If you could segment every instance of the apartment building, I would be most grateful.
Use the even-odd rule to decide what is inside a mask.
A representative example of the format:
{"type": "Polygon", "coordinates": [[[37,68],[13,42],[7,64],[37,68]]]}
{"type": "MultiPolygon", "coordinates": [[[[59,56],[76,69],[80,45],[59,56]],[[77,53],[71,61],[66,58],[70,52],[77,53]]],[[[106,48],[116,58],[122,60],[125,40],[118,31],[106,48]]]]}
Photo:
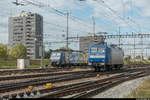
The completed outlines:
{"type": "Polygon", "coordinates": [[[27,57],[33,59],[41,58],[41,54],[43,54],[43,17],[40,15],[36,13],[34,13],[22,11],[20,14],[11,16],[10,18],[9,16],[9,26],[8,24],[9,30],[8,28],[9,34],[8,45],[8,49],[10,49],[15,45],[18,43],[22,43],[27,49],[27,57]]]}

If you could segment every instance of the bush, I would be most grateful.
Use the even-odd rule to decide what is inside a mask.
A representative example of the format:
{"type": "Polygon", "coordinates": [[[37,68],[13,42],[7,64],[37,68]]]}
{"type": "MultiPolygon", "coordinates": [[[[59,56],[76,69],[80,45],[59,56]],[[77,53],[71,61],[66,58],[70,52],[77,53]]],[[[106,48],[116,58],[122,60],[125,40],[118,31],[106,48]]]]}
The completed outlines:
{"type": "Polygon", "coordinates": [[[27,56],[27,52],[26,48],[23,44],[19,43],[21,44],[17,44],[11,49],[10,54],[13,58],[20,59],[25,59],[27,56]]]}
{"type": "Polygon", "coordinates": [[[0,58],[7,58],[8,56],[7,45],[0,44],[0,58]]]}

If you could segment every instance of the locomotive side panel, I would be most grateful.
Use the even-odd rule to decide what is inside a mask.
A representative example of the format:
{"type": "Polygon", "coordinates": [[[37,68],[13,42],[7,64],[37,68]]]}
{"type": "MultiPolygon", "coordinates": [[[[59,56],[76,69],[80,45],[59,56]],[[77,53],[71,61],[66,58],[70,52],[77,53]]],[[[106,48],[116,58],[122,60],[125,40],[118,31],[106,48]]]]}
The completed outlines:
{"type": "Polygon", "coordinates": [[[122,49],[121,49],[117,47],[113,48],[115,47],[111,47],[110,49],[110,53],[109,57],[110,55],[109,59],[110,57],[109,64],[112,65],[123,64],[124,63],[123,60],[123,53],[122,49]]]}
{"type": "Polygon", "coordinates": [[[69,64],[74,65],[83,65],[88,62],[87,61],[86,59],[87,59],[84,53],[80,52],[72,52],[71,54],[70,52],[69,59],[69,64]]]}
{"type": "Polygon", "coordinates": [[[50,59],[51,63],[52,66],[56,66],[60,65],[61,61],[61,52],[52,52],[50,59]]]}

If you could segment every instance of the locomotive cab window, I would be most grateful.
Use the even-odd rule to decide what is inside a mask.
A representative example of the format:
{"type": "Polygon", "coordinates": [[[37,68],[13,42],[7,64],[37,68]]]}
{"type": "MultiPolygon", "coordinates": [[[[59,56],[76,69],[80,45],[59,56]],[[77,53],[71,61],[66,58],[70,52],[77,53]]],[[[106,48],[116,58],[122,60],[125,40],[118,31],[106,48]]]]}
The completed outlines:
{"type": "Polygon", "coordinates": [[[91,53],[97,53],[97,49],[98,48],[95,47],[91,48],[91,53]]]}
{"type": "Polygon", "coordinates": [[[61,54],[59,53],[52,53],[52,56],[50,57],[60,57],[61,54]]]}
{"type": "Polygon", "coordinates": [[[91,53],[105,53],[105,48],[104,47],[100,47],[98,48],[95,47],[91,48],[91,53]]]}
{"type": "Polygon", "coordinates": [[[100,53],[105,53],[105,48],[96,48],[98,49],[97,52],[100,53]]]}

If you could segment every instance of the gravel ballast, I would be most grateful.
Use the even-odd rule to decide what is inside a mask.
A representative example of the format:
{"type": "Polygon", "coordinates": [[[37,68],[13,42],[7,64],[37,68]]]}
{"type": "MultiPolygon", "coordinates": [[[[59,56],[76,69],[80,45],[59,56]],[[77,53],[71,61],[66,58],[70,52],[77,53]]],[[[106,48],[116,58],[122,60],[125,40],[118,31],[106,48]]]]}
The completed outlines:
{"type": "Polygon", "coordinates": [[[147,77],[144,77],[133,80],[126,82],[125,82],[121,84],[106,91],[104,91],[104,92],[97,95],[92,98],[123,98],[127,97],[130,93],[138,87],[141,83],[150,78],[150,76],[145,76],[147,77]]]}

